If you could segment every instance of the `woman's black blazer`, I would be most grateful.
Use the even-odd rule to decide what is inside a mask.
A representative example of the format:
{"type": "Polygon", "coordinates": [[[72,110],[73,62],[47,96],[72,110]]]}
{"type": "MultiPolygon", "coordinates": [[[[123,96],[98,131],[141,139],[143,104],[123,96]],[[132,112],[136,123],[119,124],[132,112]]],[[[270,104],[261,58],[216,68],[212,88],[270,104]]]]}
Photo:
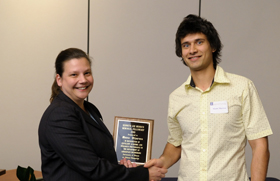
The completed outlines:
{"type": "Polygon", "coordinates": [[[130,168],[118,164],[117,158],[114,148],[114,142],[112,136],[104,124],[100,113],[94,105],[86,101],[84,103],[85,107],[97,122],[96,122],[74,102],[61,91],[57,97],[53,101],[46,110],[43,115],[39,127],[39,144],[41,151],[42,166],[41,167],[44,181],[149,181],[149,176],[148,169],[142,167],[130,168]]]}

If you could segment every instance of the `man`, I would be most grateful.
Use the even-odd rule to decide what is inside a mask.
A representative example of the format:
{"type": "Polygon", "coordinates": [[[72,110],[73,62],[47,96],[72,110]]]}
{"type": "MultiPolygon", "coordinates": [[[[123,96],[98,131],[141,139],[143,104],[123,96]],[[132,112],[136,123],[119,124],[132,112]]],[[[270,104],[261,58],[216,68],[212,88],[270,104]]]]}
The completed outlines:
{"type": "Polygon", "coordinates": [[[247,139],[252,149],[251,177],[252,181],[264,181],[266,176],[269,158],[268,141],[267,136],[273,134],[264,110],[256,89],[251,81],[244,77],[232,74],[226,72],[218,65],[220,61],[220,53],[222,46],[219,36],[216,30],[210,22],[195,15],[188,15],[182,22],[179,27],[176,34],[176,53],[178,57],[181,57],[184,64],[189,67],[191,73],[186,82],[170,94],[169,100],[168,117],[168,124],[169,132],[168,141],[163,153],[160,158],[151,160],[145,164],[145,168],[153,165],[168,168],[178,161],[181,158],[178,181],[248,181],[245,160],[245,148],[247,139]]]}

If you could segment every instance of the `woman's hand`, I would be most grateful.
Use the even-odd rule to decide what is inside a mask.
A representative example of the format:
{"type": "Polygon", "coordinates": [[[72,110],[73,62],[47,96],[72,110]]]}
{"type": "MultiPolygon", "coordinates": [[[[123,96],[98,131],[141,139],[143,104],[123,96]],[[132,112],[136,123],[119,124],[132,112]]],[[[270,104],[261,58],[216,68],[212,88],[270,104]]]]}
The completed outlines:
{"type": "Polygon", "coordinates": [[[125,167],[130,168],[137,167],[136,163],[134,162],[132,163],[129,159],[128,161],[125,157],[124,159],[120,160],[120,165],[124,165],[125,167]]]}

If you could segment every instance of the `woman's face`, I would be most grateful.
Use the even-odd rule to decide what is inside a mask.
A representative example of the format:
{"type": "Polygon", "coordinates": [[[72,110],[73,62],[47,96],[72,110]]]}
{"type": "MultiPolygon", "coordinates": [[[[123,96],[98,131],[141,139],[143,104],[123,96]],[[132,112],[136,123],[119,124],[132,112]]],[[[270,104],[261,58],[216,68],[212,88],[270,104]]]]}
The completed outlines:
{"type": "Polygon", "coordinates": [[[89,61],[85,58],[75,58],[64,62],[63,67],[64,71],[61,78],[58,73],[56,76],[56,80],[59,87],[60,86],[62,91],[77,104],[79,105],[83,104],[85,98],[87,97],[91,90],[93,86],[93,78],[89,61]]]}

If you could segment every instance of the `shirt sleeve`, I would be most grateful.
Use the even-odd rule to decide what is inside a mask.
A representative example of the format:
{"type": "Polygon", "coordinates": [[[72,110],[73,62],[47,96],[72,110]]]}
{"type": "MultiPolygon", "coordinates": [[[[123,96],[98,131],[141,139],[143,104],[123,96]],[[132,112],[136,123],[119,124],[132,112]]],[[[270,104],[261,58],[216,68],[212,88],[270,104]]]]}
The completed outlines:
{"type": "Polygon", "coordinates": [[[248,84],[247,88],[244,90],[243,95],[243,101],[242,114],[245,130],[246,135],[248,140],[252,140],[264,137],[272,134],[272,131],[268,120],[264,109],[262,103],[260,99],[257,91],[252,81],[249,81],[248,84]]]}
{"type": "Polygon", "coordinates": [[[173,102],[170,95],[169,101],[168,114],[168,116],[167,121],[169,133],[167,142],[168,142],[176,147],[181,145],[182,141],[182,132],[181,127],[177,119],[176,118],[176,114],[174,110],[174,100],[173,102]]]}

